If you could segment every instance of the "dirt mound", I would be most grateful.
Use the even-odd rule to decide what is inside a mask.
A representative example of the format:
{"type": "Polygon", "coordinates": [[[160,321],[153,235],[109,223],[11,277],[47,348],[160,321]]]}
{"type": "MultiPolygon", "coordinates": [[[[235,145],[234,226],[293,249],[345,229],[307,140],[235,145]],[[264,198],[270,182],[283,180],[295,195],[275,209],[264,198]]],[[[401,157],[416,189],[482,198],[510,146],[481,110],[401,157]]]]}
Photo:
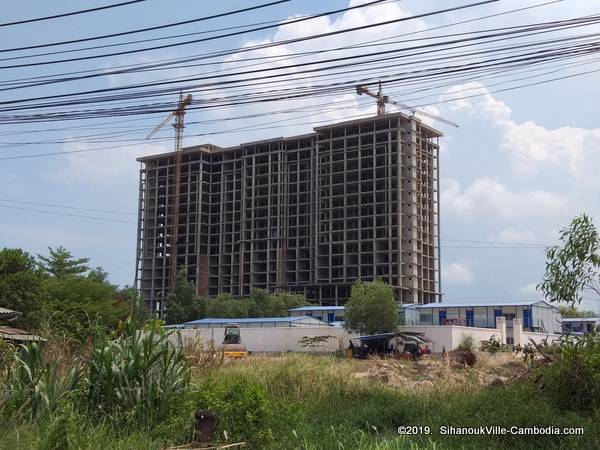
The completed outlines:
{"type": "Polygon", "coordinates": [[[370,364],[366,372],[358,372],[354,374],[355,378],[375,380],[401,389],[412,390],[430,390],[436,387],[459,387],[467,383],[471,385],[475,384],[485,387],[502,385],[511,379],[521,377],[526,369],[525,364],[515,356],[511,354],[500,355],[499,357],[477,354],[477,363],[472,368],[448,358],[444,359],[436,356],[424,357],[416,361],[372,358],[369,362],[370,364]]]}

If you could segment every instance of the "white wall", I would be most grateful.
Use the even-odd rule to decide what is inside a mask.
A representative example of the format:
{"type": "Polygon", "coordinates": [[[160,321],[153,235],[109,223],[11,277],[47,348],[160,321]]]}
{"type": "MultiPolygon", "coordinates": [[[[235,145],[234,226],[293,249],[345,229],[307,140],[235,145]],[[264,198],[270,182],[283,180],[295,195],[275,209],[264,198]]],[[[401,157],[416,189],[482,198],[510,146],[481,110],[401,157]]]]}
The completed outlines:
{"type": "MultiPolygon", "coordinates": [[[[284,352],[288,351],[307,352],[334,352],[340,348],[340,339],[344,349],[348,347],[351,336],[343,328],[331,327],[317,327],[313,328],[305,327],[277,327],[265,328],[240,328],[242,341],[250,352],[284,352]],[[309,337],[322,336],[334,336],[318,348],[303,348],[298,342],[305,336],[309,337]]],[[[179,331],[184,343],[201,343],[206,346],[211,346],[211,341],[216,349],[221,345],[224,334],[224,328],[214,328],[210,329],[183,329],[179,331]]]]}
{"type": "Polygon", "coordinates": [[[488,340],[493,334],[500,338],[500,330],[492,328],[469,327],[452,325],[418,325],[416,326],[404,326],[400,327],[400,331],[423,332],[425,336],[433,341],[430,345],[434,353],[441,353],[444,347],[448,351],[452,350],[459,346],[466,336],[472,336],[476,346],[479,346],[481,340],[488,340]]]}
{"type": "Polygon", "coordinates": [[[523,331],[522,334],[522,338],[521,345],[524,346],[530,342],[530,338],[535,342],[539,344],[545,339],[548,338],[548,342],[552,342],[558,340],[560,336],[556,335],[543,333],[527,332],[523,331]]]}

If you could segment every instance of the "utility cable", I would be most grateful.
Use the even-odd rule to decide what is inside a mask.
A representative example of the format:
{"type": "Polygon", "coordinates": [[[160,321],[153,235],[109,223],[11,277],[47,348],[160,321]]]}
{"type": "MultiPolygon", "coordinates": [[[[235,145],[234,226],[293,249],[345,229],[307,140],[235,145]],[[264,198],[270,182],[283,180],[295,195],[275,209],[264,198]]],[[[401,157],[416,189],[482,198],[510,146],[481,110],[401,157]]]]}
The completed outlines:
{"type": "Polygon", "coordinates": [[[91,12],[95,12],[108,9],[129,5],[146,1],[147,0],[132,0],[130,1],[99,7],[83,10],[76,11],[65,13],[57,14],[49,16],[29,19],[25,19],[17,21],[11,22],[0,23],[0,27],[5,27],[23,24],[36,22],[71,16],[83,14],[91,12]]]}

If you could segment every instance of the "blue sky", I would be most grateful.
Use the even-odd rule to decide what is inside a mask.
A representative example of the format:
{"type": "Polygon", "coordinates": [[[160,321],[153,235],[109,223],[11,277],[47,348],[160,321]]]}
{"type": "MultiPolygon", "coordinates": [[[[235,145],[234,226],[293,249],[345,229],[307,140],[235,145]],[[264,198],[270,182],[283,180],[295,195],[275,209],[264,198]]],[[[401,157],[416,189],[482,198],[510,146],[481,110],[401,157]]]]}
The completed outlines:
{"type": "MultiPolygon", "coordinates": [[[[505,92],[493,92],[518,83],[493,86],[494,80],[481,79],[433,90],[425,101],[408,92],[392,92],[402,101],[438,103],[425,108],[460,124],[458,130],[436,122],[432,124],[446,134],[441,142],[443,290],[447,301],[538,299],[534,288],[544,273],[543,245],[555,243],[558,231],[576,214],[586,212],[597,218],[600,212],[600,128],[597,111],[600,74],[591,74],[505,92]],[[440,103],[467,94],[475,97],[440,103]]],[[[114,282],[131,285],[134,273],[138,170],[137,156],[171,150],[171,143],[134,141],[132,147],[17,160],[0,160],[0,246],[21,247],[33,253],[45,253],[47,246],[65,245],[74,255],[91,257],[91,265],[105,267],[114,282]],[[127,214],[111,214],[10,203],[6,199],[120,211],[127,214]],[[5,206],[28,207],[57,212],[110,217],[123,222],[110,222],[9,208],[5,206]]],[[[405,1],[389,2],[299,24],[196,45],[82,62],[0,71],[1,80],[145,62],[243,46],[352,27],[466,3],[454,1],[405,1]]],[[[23,46],[116,32],[193,18],[247,6],[248,2],[165,2],[152,1],[81,16],[2,28],[2,48],[23,46]]],[[[272,129],[238,131],[234,128],[260,126],[263,119],[188,125],[187,135],[218,131],[222,133],[207,138],[187,137],[185,145],[209,142],[223,146],[259,139],[310,132],[312,126],[302,121],[330,121],[374,111],[373,103],[351,91],[331,97],[330,101],[343,102],[347,108],[312,114],[309,119],[296,115],[272,129]]],[[[545,2],[505,0],[489,5],[329,38],[325,42],[315,41],[248,53],[243,56],[270,56],[385,38],[393,35],[420,32],[411,38],[429,36],[442,31],[424,32],[429,28],[545,2]]],[[[42,132],[38,130],[85,124],[81,122],[0,126],[0,156],[79,150],[112,145],[101,141],[80,144],[81,136],[94,131],[74,130],[42,132]],[[72,139],[70,143],[50,144],[45,141],[72,139]],[[13,145],[23,141],[43,144],[13,145]]],[[[134,39],[195,32],[315,13],[348,6],[348,1],[294,1],[248,13],[129,37],[134,39]]],[[[577,17],[600,12],[596,1],[566,0],[519,12],[448,28],[443,32],[452,33],[577,17]]],[[[58,86],[3,93],[3,100],[76,90],[95,89],[165,77],[164,72],[140,75],[112,76],[58,86]]],[[[187,117],[188,122],[224,119],[228,116],[323,104],[323,98],[220,110],[192,111],[187,117]]],[[[82,8],[81,2],[63,0],[56,2],[28,1],[14,3],[4,15],[3,22],[82,8]]],[[[161,114],[122,123],[140,129],[126,137],[139,140],[163,119],[161,114]]],[[[540,77],[549,78],[600,68],[593,55],[576,61],[583,65],[540,77]]],[[[209,69],[189,68],[171,72],[166,76],[192,76],[209,69]]],[[[244,66],[231,57],[217,69],[244,66]]],[[[598,304],[587,302],[584,306],[598,310],[598,304]]],[[[587,33],[599,32],[598,26],[585,29],[587,33]]],[[[158,136],[169,137],[172,132],[167,129],[158,136]]],[[[274,59],[257,68],[277,64],[274,59]]],[[[110,121],[102,118],[91,125],[110,121]]],[[[120,42],[116,39],[99,43],[120,42]]]]}

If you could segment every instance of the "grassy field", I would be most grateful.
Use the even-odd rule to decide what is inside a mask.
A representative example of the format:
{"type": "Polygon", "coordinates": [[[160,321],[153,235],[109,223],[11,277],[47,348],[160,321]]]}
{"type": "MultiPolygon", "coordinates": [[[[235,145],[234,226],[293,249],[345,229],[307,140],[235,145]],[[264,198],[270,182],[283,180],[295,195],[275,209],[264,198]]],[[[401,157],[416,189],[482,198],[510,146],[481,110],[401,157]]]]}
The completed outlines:
{"type": "Polygon", "coordinates": [[[415,365],[411,362],[356,361],[330,357],[291,354],[279,357],[250,357],[241,361],[199,362],[193,370],[193,392],[164,425],[143,431],[123,431],[107,423],[89,425],[73,411],[66,411],[42,425],[0,424],[0,450],[61,448],[94,449],[160,449],[171,444],[185,442],[188,419],[195,408],[210,408],[219,414],[219,438],[226,431],[230,441],[248,441],[253,449],[304,449],[308,450],[371,449],[590,449],[600,448],[600,429],[597,414],[587,417],[558,409],[529,382],[506,380],[525,367],[514,358],[504,361],[488,357],[482,358],[473,369],[445,367],[443,363],[415,365]],[[441,436],[440,427],[449,425],[457,427],[501,426],[544,427],[584,427],[584,436],[493,436],[441,436]],[[430,428],[430,435],[398,436],[398,426],[421,426],[430,428]]]}

